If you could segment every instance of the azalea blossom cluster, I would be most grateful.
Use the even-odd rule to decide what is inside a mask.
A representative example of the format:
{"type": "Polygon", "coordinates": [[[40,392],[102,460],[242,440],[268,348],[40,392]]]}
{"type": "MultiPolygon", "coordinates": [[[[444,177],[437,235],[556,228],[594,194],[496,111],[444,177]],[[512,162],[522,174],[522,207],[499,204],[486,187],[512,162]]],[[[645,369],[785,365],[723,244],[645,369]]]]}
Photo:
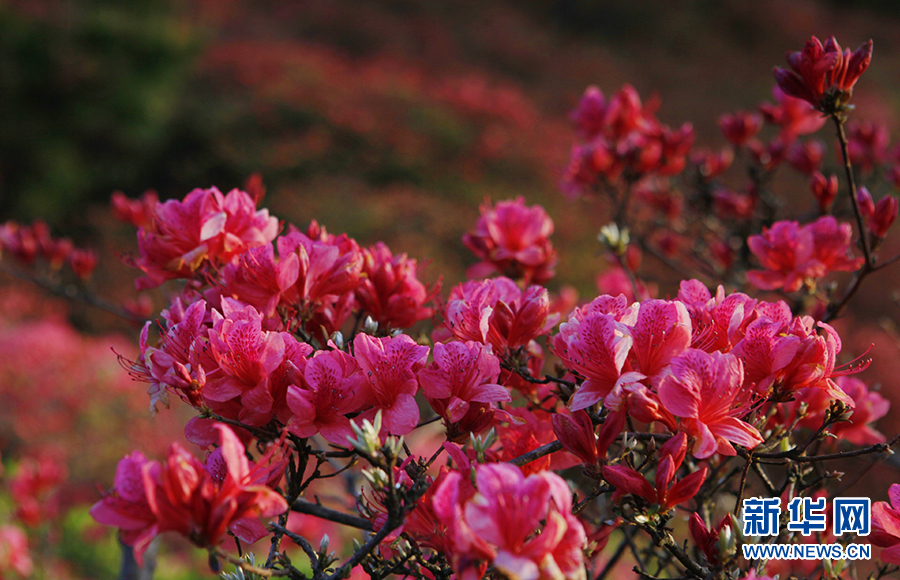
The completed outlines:
{"type": "Polygon", "coordinates": [[[659,121],[654,114],[660,103],[655,99],[643,104],[635,88],[626,84],[620,91],[608,99],[598,87],[593,86],[587,89],[572,117],[580,133],[587,140],[586,144],[573,147],[570,162],[563,179],[563,190],[573,198],[599,183],[614,186],[621,183],[632,183],[648,176],[667,176],[678,175],[684,170],[694,139],[694,130],[688,122],[677,129],[673,129],[659,121]]]}
{"type": "Polygon", "coordinates": [[[32,268],[42,262],[50,272],[57,272],[66,266],[81,280],[89,278],[97,264],[96,254],[91,250],[76,247],[70,238],[55,239],[51,236],[49,227],[43,221],[36,221],[29,226],[18,224],[12,220],[0,225],[0,255],[9,255],[22,265],[32,268]]]}
{"type": "MultiPolygon", "coordinates": [[[[621,434],[627,417],[691,436],[694,456],[701,460],[714,454],[735,455],[734,443],[751,450],[764,441],[759,429],[746,419],[758,412],[764,417],[771,406],[821,390],[827,400],[836,400],[853,409],[855,402],[834,380],[848,371],[834,368],[842,345],[833,328],[808,316],[794,317],[785,302],[772,303],[753,299],[743,293],[726,294],[721,286],[714,297],[701,282],[693,280],[684,282],[675,301],[649,300],[629,306],[624,296],[602,296],[575,311],[553,339],[554,351],[572,372],[585,379],[571,397],[570,410],[581,411],[601,402],[608,411],[596,446],[591,444],[594,430],[592,422],[558,416],[554,423],[561,442],[588,466],[606,458],[606,449],[621,434]]],[[[683,458],[684,451],[669,456],[683,458]]],[[[865,401],[867,392],[859,394],[865,401]]]]}
{"type": "MultiPolygon", "coordinates": [[[[178,200],[114,198],[116,215],[137,227],[138,289],[170,288],[168,307],[141,329],[138,359],[121,361],[148,389],[154,410],[180,399],[197,412],[184,429],[197,454],[174,443],[162,463],[135,452],[121,460],[113,485],[91,510],[96,521],[119,528],[121,539],[140,556],[155,536],[170,530],[247,572],[317,580],[348,577],[356,565],[371,577],[566,579],[612,577],[626,552],[644,576],[756,578],[778,567],[741,561],[730,513],[753,493],[793,499],[832,491],[832,477],[810,466],[889,450],[892,443],[873,423],[887,414],[890,403],[858,374],[870,361],[850,362],[833,321],[873,271],[899,204],[888,194],[877,202],[854,180],[851,166],[867,156],[844,133],[849,94],[871,55],[871,47],[850,55],[831,42],[788,59],[794,73],[777,73],[776,103],[719,119],[730,147],[717,153],[694,148],[690,124],[674,130],[656,120],[656,100],[645,105],[628,85],[609,99],[597,88],[588,89],[572,116],[586,144],[576,146],[563,186],[567,194],[596,192],[610,221],[598,237],[613,265],[612,276],[598,276],[598,296],[587,301],[548,292],[558,259],[549,213],[520,199],[484,203],[475,226],[462,239],[478,261],[444,297],[419,279],[418,262],[379,243],[366,247],[347,234],[334,235],[314,221],[305,230],[283,223],[259,205],[263,190],[257,181],[245,190],[196,189],[178,200]],[[289,527],[289,510],[372,532],[350,552],[331,553],[325,540],[315,550],[302,529],[289,527]],[[811,180],[813,219],[785,215],[769,184],[782,161],[811,180]],[[842,196],[836,175],[824,177],[825,147],[798,138],[821,129],[825,113],[837,124],[849,195],[842,196]],[[271,534],[263,566],[230,555],[223,545],[230,534],[239,548],[271,534]],[[311,488],[340,476],[351,492],[325,506],[311,488]],[[740,191],[728,185],[727,171],[739,155],[747,162],[749,183],[740,191]],[[855,272],[840,292],[817,282],[836,272],[855,272]],[[678,279],[648,278],[646,262],[673,269],[678,279]],[[301,548],[310,566],[297,568],[283,546],[290,542],[301,548]],[[765,145],[757,136],[768,123],[778,131],[765,145]],[[613,536],[622,543],[615,551],[604,549],[613,536]],[[671,287],[670,298],[656,298],[660,287],[671,287]]],[[[879,506],[872,515],[880,545],[896,545],[896,506],[879,506]]]]}
{"type": "Polygon", "coordinates": [[[135,452],[122,460],[118,466],[113,490],[93,506],[90,513],[98,522],[118,527],[123,541],[134,547],[135,555],[140,563],[144,552],[155,536],[166,531],[179,532],[200,547],[217,547],[228,530],[243,541],[252,542],[269,533],[257,518],[282,514],[288,507],[283,497],[273,489],[282,478],[283,464],[271,461],[275,446],[255,465],[247,460],[243,444],[226,425],[217,425],[222,443],[202,462],[175,442],[170,449],[165,463],[148,460],[141,452],[135,452]]]}

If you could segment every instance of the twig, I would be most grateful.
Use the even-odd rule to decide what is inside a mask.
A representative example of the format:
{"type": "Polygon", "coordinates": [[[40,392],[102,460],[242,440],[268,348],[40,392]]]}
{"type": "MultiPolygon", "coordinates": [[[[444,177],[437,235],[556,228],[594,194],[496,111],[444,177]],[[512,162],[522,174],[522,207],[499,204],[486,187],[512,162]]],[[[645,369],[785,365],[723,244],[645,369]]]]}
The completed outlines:
{"type": "Polygon", "coordinates": [[[836,114],[831,117],[835,123],[843,160],[845,172],[848,183],[851,201],[854,212],[865,259],[866,266],[870,268],[874,265],[872,253],[868,238],[868,232],[865,226],[859,206],[857,198],[857,190],[852,167],[848,151],[848,141],[844,129],[844,121],[836,114]]]}
{"type": "Polygon", "coordinates": [[[522,466],[545,456],[563,449],[563,445],[557,440],[555,440],[517,457],[509,461],[510,464],[518,466],[522,466]]]}
{"type": "Polygon", "coordinates": [[[209,549],[210,556],[216,558],[221,558],[245,571],[264,577],[278,577],[287,576],[295,574],[302,578],[306,578],[306,576],[301,574],[298,570],[291,568],[273,569],[263,568],[253,565],[246,561],[233,556],[216,548],[209,549]]]}
{"type": "Polygon", "coordinates": [[[57,284],[34,275],[29,275],[0,262],[0,271],[23,282],[31,283],[52,294],[66,299],[82,303],[105,311],[134,323],[144,323],[146,320],[101,298],[85,292],[75,284],[57,284]]]}
{"type": "Polygon", "coordinates": [[[868,232],[862,217],[857,198],[857,189],[848,152],[848,143],[842,120],[836,115],[831,115],[837,130],[852,205],[864,255],[864,262],[861,268],[857,272],[843,296],[838,302],[830,305],[822,318],[822,322],[827,322],[841,315],[846,306],[859,289],[863,281],[875,268],[875,262],[869,240],[868,232]]]}
{"type": "Polygon", "coordinates": [[[296,512],[335,522],[344,525],[367,531],[373,531],[372,523],[363,518],[328,508],[305,500],[299,499],[292,504],[291,509],[296,512]]]}
{"type": "Polygon", "coordinates": [[[317,554],[307,540],[301,536],[297,535],[278,523],[274,522],[270,522],[268,527],[272,530],[286,536],[300,546],[309,558],[313,570],[317,569],[319,564],[317,554]]]}

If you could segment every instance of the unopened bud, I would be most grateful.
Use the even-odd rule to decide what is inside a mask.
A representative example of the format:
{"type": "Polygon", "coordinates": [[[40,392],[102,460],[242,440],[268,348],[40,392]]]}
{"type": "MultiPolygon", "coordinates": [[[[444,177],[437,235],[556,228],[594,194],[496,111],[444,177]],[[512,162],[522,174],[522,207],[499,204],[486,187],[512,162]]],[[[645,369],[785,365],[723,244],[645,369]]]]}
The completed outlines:
{"type": "Polygon", "coordinates": [[[602,227],[598,236],[598,240],[606,245],[612,251],[618,255],[624,255],[630,241],[630,234],[628,228],[619,228],[616,223],[612,222],[602,227]]]}

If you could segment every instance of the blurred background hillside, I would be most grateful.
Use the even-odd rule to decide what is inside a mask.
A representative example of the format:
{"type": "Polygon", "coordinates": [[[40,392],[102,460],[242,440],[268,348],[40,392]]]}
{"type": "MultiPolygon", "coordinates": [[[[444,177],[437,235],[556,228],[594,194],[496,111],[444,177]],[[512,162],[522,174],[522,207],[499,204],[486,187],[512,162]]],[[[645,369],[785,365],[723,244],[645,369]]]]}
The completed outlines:
{"type": "MultiPolygon", "coordinates": [[[[890,0],[860,2],[810,1],[450,0],[313,0],[285,2],[270,0],[0,0],[0,221],[45,219],[56,233],[97,249],[102,261],[91,283],[96,292],[117,302],[134,297],[133,272],[114,258],[135,251],[134,230],[111,222],[107,205],[114,190],[134,198],[151,188],[162,198],[181,198],[196,187],[240,188],[252,173],[260,174],[267,189],[263,205],[282,220],[304,226],[313,218],[335,233],[346,232],[366,246],[379,240],[428,264],[419,275],[429,284],[444,276],[444,289],[463,280],[465,268],[476,262],[459,239],[477,220],[479,203],[523,196],[528,204],[542,203],[557,225],[552,239],[561,256],[551,291],[569,283],[587,300],[596,294],[595,278],[606,266],[595,234],[608,220],[597,203],[567,201],[557,186],[576,135],[567,116],[589,84],[610,94],[630,82],[646,100],[655,93],[661,101],[658,118],[675,127],[690,120],[700,142],[716,149],[726,144],[716,123],[720,114],[753,107],[771,97],[773,66],[784,66],[784,52],[799,49],[810,35],[834,36],[852,49],[872,37],[875,47],[872,65],[855,89],[856,118],[883,121],[895,135],[900,127],[900,6],[890,0]]],[[[82,503],[97,497],[97,482],[109,483],[117,459],[137,445],[155,456],[180,433],[179,418],[149,419],[144,392],[119,372],[108,346],[133,357],[135,327],[87,307],[36,302],[34,292],[0,273],[0,382],[0,393],[20,392],[9,417],[0,414],[0,450],[8,474],[20,473],[22,456],[54,457],[64,465],[82,503]],[[74,425],[53,414],[22,424],[19,418],[35,403],[26,393],[64,394],[59,409],[82,413],[74,425]],[[100,409],[77,396],[88,383],[114,405],[100,409]],[[128,338],[76,335],[68,325],[94,334],[126,329],[128,338]],[[85,448],[100,449],[90,464],[73,461],[85,448]],[[49,320],[47,328],[22,330],[26,320],[49,320]],[[36,430],[49,432],[35,444],[36,430]]],[[[883,385],[885,395],[900,405],[900,390],[889,381],[900,374],[898,311],[890,296],[900,277],[897,272],[872,279],[855,302],[858,324],[839,326],[847,353],[859,354],[875,341],[873,368],[860,378],[883,385]]],[[[93,528],[84,508],[41,532],[45,558],[60,565],[45,572],[48,578],[111,578],[119,560],[110,532],[93,528]],[[75,541],[88,531],[107,542],[99,548],[75,541]],[[51,545],[70,545],[62,555],[51,545]]],[[[676,281],[659,274],[660,296],[673,295],[676,281]]],[[[784,196],[810,197],[804,180],[784,196]]],[[[191,575],[170,563],[165,578],[191,575]]],[[[0,520],[14,505],[0,496],[0,520]]],[[[882,421],[881,430],[890,436],[899,429],[882,421]]],[[[897,472],[883,471],[881,479],[898,481],[897,472]]],[[[831,133],[819,134],[831,146],[831,133]]]]}
{"type": "Polygon", "coordinates": [[[95,234],[89,206],[104,206],[115,189],[133,197],[152,188],[163,198],[182,197],[193,188],[215,185],[226,191],[259,171],[268,189],[267,205],[282,219],[303,224],[315,217],[333,231],[346,231],[366,244],[382,238],[393,248],[433,260],[432,278],[442,271],[451,283],[459,279],[468,259],[458,236],[474,222],[480,201],[518,196],[544,204],[558,225],[554,240],[562,256],[558,277],[589,293],[599,267],[591,234],[603,223],[588,207],[563,201],[556,185],[575,135],[566,117],[587,85],[596,84],[609,94],[629,82],[646,98],[655,92],[661,100],[660,119],[674,126],[691,120],[701,142],[716,146],[724,143],[715,122],[721,113],[750,108],[771,96],[771,68],[812,34],[832,34],[853,48],[870,37],[876,42],[875,60],[855,96],[861,117],[886,119],[893,127],[897,101],[895,80],[900,69],[896,11],[891,3],[787,2],[606,2],[534,0],[515,2],[397,0],[378,2],[251,2],[210,0],[145,2],[6,0],[0,12],[0,220],[44,218],[60,232],[83,239],[95,234]]]}

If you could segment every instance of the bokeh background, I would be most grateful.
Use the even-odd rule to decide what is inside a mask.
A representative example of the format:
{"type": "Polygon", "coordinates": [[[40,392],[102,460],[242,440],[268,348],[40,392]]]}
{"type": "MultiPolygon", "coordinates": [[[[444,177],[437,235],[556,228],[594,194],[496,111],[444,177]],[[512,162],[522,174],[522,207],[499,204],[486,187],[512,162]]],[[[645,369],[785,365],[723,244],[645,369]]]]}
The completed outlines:
{"type": "MultiPolygon", "coordinates": [[[[459,238],[477,219],[480,202],[523,196],[529,204],[541,203],[557,224],[553,239],[561,258],[551,290],[571,284],[583,299],[596,295],[595,278],[607,267],[595,235],[607,219],[599,204],[566,201],[557,185],[576,135],[567,117],[587,85],[596,84],[609,94],[630,82],[645,98],[654,93],[663,101],[658,116],[672,126],[693,122],[699,142],[715,148],[726,144],[716,124],[719,114],[753,107],[771,97],[773,65],[783,66],[786,50],[799,50],[810,35],[833,35],[852,49],[871,37],[876,45],[873,63],[856,88],[857,118],[882,121],[896,135],[900,108],[900,10],[893,2],[729,1],[454,0],[310,1],[176,0],[0,0],[0,221],[44,219],[56,233],[97,249],[101,260],[91,288],[115,303],[134,298],[133,273],[115,257],[134,252],[134,230],[113,222],[107,208],[112,191],[135,197],[152,188],[163,198],[182,197],[195,187],[239,188],[253,172],[261,175],[267,190],[264,206],[284,221],[304,225],[314,218],[334,232],[347,232],[365,246],[379,240],[428,264],[419,276],[429,283],[443,276],[445,288],[464,279],[465,268],[475,262],[459,238]]],[[[109,348],[134,356],[135,326],[89,306],[62,304],[0,272],[0,452],[6,473],[0,486],[23,473],[23,461],[51,462],[64,469],[65,491],[44,491],[61,507],[28,533],[40,577],[113,578],[118,565],[118,549],[110,532],[92,525],[85,508],[111,480],[116,460],[135,446],[156,457],[181,434],[179,410],[149,418],[143,388],[127,379],[109,348]]],[[[859,295],[851,323],[839,323],[847,353],[860,354],[873,342],[874,365],[862,377],[900,405],[899,310],[891,295],[900,273],[875,276],[859,295]]],[[[173,545],[165,549],[158,578],[208,577],[204,564],[173,545]]],[[[872,495],[879,498],[900,473],[888,467],[874,469],[872,495]]],[[[18,503],[9,490],[0,493],[0,519],[13,517],[18,503]]],[[[672,294],[677,282],[659,273],[660,295],[672,294]]],[[[888,436],[900,431],[893,413],[879,425],[888,436]]],[[[809,196],[802,179],[787,198],[809,196]]]]}

